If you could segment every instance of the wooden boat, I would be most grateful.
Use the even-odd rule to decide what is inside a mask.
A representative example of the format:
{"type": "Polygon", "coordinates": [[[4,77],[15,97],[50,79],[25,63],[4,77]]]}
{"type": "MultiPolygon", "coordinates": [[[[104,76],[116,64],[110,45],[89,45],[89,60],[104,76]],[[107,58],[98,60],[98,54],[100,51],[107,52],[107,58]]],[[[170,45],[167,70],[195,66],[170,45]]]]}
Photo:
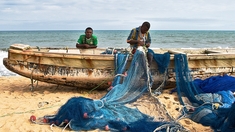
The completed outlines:
{"type": "MultiPolygon", "coordinates": [[[[65,48],[41,48],[23,44],[14,44],[9,47],[8,52],[8,58],[4,58],[3,62],[6,68],[11,71],[28,78],[32,80],[32,90],[33,88],[33,80],[34,80],[62,85],[72,86],[80,88],[93,89],[105,89],[109,87],[115,75],[114,56],[113,54],[101,54],[108,49],[96,48],[98,49],[87,49],[65,48]]],[[[188,61],[188,65],[192,72],[193,78],[206,78],[210,76],[226,74],[233,75],[235,70],[235,51],[233,48],[227,49],[219,49],[215,48],[211,49],[203,48],[196,48],[166,49],[156,48],[158,49],[153,49],[155,53],[161,54],[167,52],[171,53],[170,62],[166,78],[162,77],[165,75],[159,74],[157,69],[157,65],[154,61],[151,67],[151,71],[154,81],[153,88],[159,86],[165,79],[165,87],[171,87],[175,86],[174,65],[174,54],[181,53],[187,55],[188,61]]],[[[120,49],[109,48],[109,50],[117,50],[123,52],[127,52],[127,49],[120,49]]],[[[130,57],[127,65],[129,65],[132,57],[130,57]]]]}

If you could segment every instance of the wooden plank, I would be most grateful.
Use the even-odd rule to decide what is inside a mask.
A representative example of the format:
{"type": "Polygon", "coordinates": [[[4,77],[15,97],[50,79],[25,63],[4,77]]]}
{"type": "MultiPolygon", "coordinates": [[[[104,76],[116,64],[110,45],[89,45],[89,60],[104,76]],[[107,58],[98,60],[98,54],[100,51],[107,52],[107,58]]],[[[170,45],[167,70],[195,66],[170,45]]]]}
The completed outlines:
{"type": "Polygon", "coordinates": [[[205,50],[205,54],[235,54],[235,50],[233,49],[220,49],[216,50],[205,50]]]}
{"type": "Polygon", "coordinates": [[[56,50],[52,49],[54,50],[49,50],[50,53],[67,53],[67,50],[62,50],[64,49],[59,50],[61,49],[56,50]]]}
{"type": "Polygon", "coordinates": [[[214,50],[205,50],[206,55],[207,54],[216,53],[224,53],[222,51],[214,50]]]}
{"type": "Polygon", "coordinates": [[[186,53],[179,51],[169,50],[167,51],[171,54],[184,54],[186,53]]]}
{"type": "Polygon", "coordinates": [[[30,48],[30,45],[20,44],[14,44],[10,46],[10,49],[17,49],[22,50],[26,50],[30,48]]]}
{"type": "Polygon", "coordinates": [[[68,52],[68,53],[73,54],[80,54],[80,50],[79,49],[75,49],[73,50],[69,49],[68,52]]]}

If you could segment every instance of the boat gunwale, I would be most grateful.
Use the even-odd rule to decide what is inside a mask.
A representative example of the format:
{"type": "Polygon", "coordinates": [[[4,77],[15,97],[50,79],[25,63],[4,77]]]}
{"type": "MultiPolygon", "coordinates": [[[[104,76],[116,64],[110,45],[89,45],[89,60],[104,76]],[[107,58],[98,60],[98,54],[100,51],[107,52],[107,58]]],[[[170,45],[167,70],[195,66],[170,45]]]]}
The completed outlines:
{"type": "MultiPolygon", "coordinates": [[[[86,54],[80,53],[82,54],[70,53],[61,53],[49,52],[35,51],[25,50],[9,49],[8,52],[11,53],[19,54],[24,55],[36,56],[45,57],[59,57],[68,58],[85,59],[103,60],[113,60],[114,58],[114,54],[86,54]]],[[[231,59],[235,58],[235,53],[221,53],[203,54],[194,54],[188,53],[190,54],[186,54],[188,59],[191,60],[209,59],[231,59]]],[[[170,54],[170,60],[173,60],[174,58],[174,54],[170,54]]],[[[131,60],[132,56],[132,54],[130,57],[131,60]]]]}

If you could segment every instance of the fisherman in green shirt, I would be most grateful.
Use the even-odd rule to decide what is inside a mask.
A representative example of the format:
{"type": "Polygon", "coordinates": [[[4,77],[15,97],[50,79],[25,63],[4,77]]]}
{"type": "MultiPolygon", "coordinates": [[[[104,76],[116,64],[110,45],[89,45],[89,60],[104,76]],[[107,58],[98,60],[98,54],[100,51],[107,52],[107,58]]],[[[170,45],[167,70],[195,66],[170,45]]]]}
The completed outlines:
{"type": "Polygon", "coordinates": [[[81,49],[92,48],[97,48],[98,41],[96,36],[94,35],[93,34],[93,29],[91,27],[87,27],[85,31],[85,35],[80,35],[79,39],[77,40],[76,47],[81,49]]]}

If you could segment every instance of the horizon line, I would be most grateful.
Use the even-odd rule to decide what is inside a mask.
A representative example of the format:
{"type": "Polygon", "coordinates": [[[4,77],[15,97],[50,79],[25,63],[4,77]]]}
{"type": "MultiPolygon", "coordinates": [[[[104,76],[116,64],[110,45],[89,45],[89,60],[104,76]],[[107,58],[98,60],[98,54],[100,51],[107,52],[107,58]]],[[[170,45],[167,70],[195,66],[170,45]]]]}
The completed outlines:
{"type": "MultiPolygon", "coordinates": [[[[152,29],[152,30],[150,29],[149,31],[235,31],[234,29],[229,30],[227,29],[152,29]]],[[[21,29],[17,30],[0,30],[0,32],[3,31],[83,31],[86,29],[28,29],[24,30],[21,29]]],[[[98,29],[93,31],[129,31],[132,29],[127,30],[129,29],[98,29]]]]}

